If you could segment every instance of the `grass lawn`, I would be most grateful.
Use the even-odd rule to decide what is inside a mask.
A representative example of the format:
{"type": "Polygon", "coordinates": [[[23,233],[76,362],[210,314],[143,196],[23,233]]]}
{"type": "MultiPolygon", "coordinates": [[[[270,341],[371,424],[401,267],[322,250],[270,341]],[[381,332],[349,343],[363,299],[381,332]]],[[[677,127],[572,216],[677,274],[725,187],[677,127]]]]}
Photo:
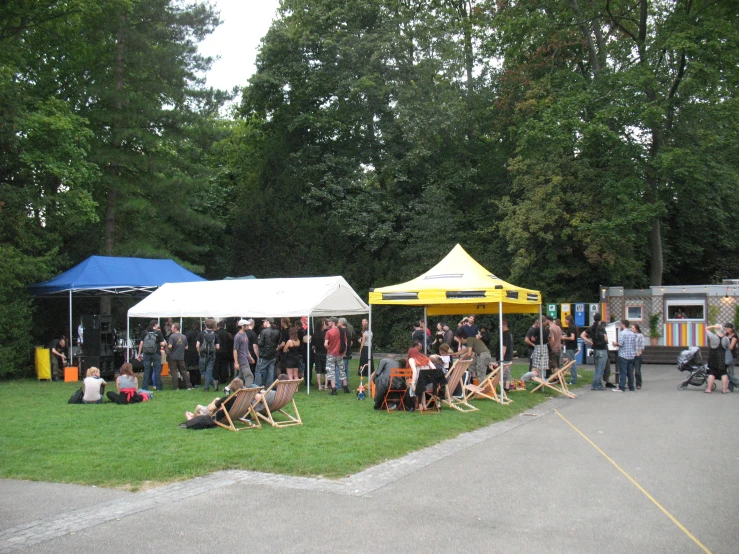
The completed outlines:
{"type": "MultiPolygon", "coordinates": [[[[514,403],[506,407],[485,399],[473,402],[481,411],[465,414],[444,407],[441,414],[389,413],[373,410],[373,400],[358,401],[355,394],[338,393],[334,398],[313,388],[308,396],[303,388],[295,397],[304,425],[280,429],[269,427],[235,433],[222,429],[194,431],[179,428],[185,412],[216,397],[218,393],[205,393],[201,389],[174,391],[169,388],[169,378],[165,378],[165,392],[156,392],[153,401],[121,407],[107,402],[101,405],[69,405],[66,401],[81,384],[24,380],[5,382],[0,385],[0,419],[4,422],[0,431],[0,478],[23,479],[84,484],[138,490],[157,484],[187,479],[225,469],[244,469],[286,474],[338,478],[523,412],[549,398],[549,392],[531,394],[526,391],[510,393],[514,403]]],[[[358,387],[357,361],[353,360],[351,386],[358,387]]],[[[580,370],[580,383],[589,383],[593,373],[580,370]]],[[[521,376],[526,366],[514,365],[513,376],[521,376]]]]}

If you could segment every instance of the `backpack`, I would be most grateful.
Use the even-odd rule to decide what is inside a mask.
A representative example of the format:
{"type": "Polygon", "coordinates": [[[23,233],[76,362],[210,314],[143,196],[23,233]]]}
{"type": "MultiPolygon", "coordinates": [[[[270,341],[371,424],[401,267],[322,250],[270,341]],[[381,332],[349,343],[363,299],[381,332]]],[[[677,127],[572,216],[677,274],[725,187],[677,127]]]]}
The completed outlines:
{"type": "Polygon", "coordinates": [[[83,402],[83,397],[84,395],[83,388],[80,388],[72,395],[68,401],[69,404],[82,404],[83,402]]]}
{"type": "Polygon", "coordinates": [[[203,337],[203,341],[200,346],[200,353],[201,357],[207,357],[216,354],[216,336],[214,332],[209,329],[205,329],[203,337]]]}
{"type": "Polygon", "coordinates": [[[595,349],[606,349],[608,344],[606,334],[602,324],[592,326],[590,332],[588,333],[592,335],[593,347],[595,349]]]}
{"type": "Polygon", "coordinates": [[[142,351],[146,354],[152,354],[156,353],[157,349],[157,332],[152,330],[153,331],[148,331],[143,341],[143,347],[142,351]]]}

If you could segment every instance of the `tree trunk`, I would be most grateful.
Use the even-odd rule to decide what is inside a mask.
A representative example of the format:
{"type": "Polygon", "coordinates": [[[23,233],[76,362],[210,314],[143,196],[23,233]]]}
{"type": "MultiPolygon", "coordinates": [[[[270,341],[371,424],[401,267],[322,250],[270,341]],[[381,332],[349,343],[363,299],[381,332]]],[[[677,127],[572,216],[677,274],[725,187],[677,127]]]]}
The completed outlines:
{"type": "Polygon", "coordinates": [[[650,286],[661,286],[663,274],[663,257],[661,231],[661,226],[659,218],[655,218],[648,235],[648,241],[650,252],[650,286]]]}
{"type": "MultiPolygon", "coordinates": [[[[116,98],[115,103],[115,108],[118,113],[113,119],[111,132],[112,138],[112,144],[114,148],[120,148],[122,144],[120,129],[122,114],[124,104],[122,94],[124,83],[124,61],[125,43],[124,28],[126,21],[126,15],[122,13],[119,17],[119,25],[116,42],[115,83],[116,98]]],[[[106,255],[111,256],[114,252],[116,228],[117,187],[117,178],[120,172],[120,165],[116,159],[110,162],[110,172],[106,200],[105,232],[104,249],[106,255]]],[[[100,313],[104,315],[110,315],[111,311],[110,297],[106,296],[100,298],[100,313]]]]}

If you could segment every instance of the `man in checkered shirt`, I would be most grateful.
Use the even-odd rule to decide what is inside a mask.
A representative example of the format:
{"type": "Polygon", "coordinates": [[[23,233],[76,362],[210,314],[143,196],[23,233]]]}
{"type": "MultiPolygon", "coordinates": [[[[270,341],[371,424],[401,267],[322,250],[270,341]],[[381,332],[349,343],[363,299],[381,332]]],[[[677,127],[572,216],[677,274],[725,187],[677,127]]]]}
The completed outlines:
{"type": "Polygon", "coordinates": [[[631,331],[629,327],[629,321],[625,319],[621,321],[621,329],[619,334],[618,341],[613,341],[613,345],[619,347],[618,358],[620,371],[619,376],[619,387],[612,389],[615,392],[624,392],[628,380],[628,387],[630,391],[635,391],[634,376],[634,360],[636,356],[636,334],[631,331]]]}

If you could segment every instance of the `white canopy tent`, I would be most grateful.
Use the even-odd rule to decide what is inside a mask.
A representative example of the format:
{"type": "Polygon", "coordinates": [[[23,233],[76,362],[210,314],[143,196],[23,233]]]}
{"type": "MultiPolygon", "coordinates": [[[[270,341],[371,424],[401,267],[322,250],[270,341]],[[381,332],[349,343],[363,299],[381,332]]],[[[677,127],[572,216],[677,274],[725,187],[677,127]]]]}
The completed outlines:
{"type": "MultiPolygon", "coordinates": [[[[195,317],[297,317],[308,316],[310,330],[310,319],[316,317],[355,315],[368,313],[369,308],[342,276],[209,281],[165,284],[143,300],[128,310],[128,318],[195,317]]],[[[130,320],[127,326],[130,334],[130,320]]],[[[308,388],[311,379],[308,375],[308,388]]]]}

